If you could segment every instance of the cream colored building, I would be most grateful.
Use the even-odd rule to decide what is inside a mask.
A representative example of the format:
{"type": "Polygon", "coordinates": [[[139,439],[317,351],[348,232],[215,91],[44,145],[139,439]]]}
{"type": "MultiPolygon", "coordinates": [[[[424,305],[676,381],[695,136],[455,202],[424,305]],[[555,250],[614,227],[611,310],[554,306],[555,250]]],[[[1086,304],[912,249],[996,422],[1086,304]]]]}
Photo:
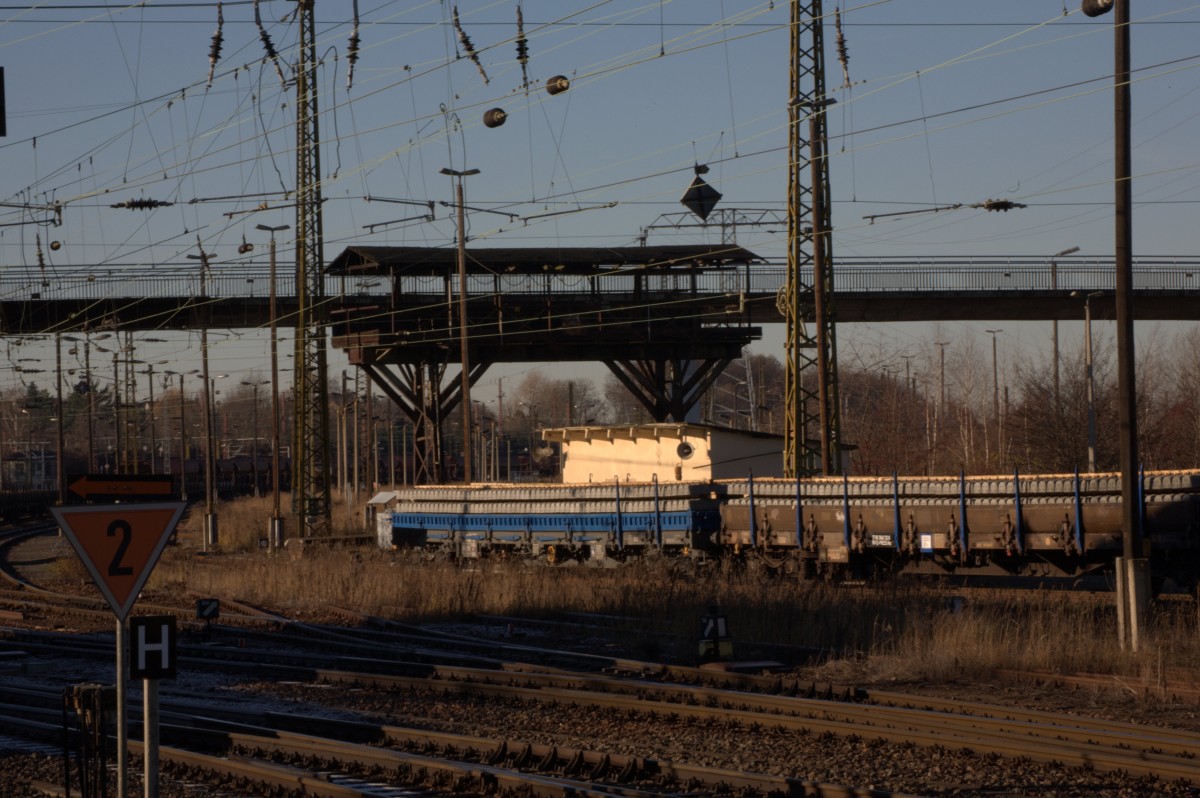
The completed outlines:
{"type": "Polygon", "coordinates": [[[661,482],[676,481],[687,482],[742,478],[752,474],[757,477],[783,476],[783,436],[689,423],[656,423],[652,424],[553,428],[541,431],[543,441],[560,444],[562,453],[562,479],[565,483],[612,482],[614,478],[626,482],[646,482],[656,477],[661,482]]]}

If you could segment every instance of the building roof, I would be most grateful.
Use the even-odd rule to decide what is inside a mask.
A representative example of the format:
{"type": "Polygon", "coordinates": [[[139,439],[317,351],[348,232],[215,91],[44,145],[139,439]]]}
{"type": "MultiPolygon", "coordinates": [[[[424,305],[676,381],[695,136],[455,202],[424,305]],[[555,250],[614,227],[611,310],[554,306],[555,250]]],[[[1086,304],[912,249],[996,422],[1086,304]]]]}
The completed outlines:
{"type": "MultiPolygon", "coordinates": [[[[467,271],[474,273],[513,273],[524,274],[549,272],[579,274],[590,274],[632,267],[660,270],[685,269],[700,266],[707,268],[743,265],[763,260],[746,249],[733,245],[668,245],[664,246],[614,247],[472,248],[467,251],[467,271]]],[[[457,269],[457,249],[442,247],[383,246],[351,246],[332,260],[326,270],[328,274],[389,275],[407,274],[420,275],[442,275],[457,269]]]]}
{"type": "Polygon", "coordinates": [[[394,490],[385,490],[377,493],[367,501],[367,506],[384,506],[396,500],[399,496],[399,492],[394,490]]]}
{"type": "Polygon", "coordinates": [[[720,426],[688,422],[663,422],[661,423],[581,426],[542,429],[543,440],[561,442],[584,440],[609,440],[624,439],[629,440],[692,437],[704,437],[714,433],[725,433],[760,439],[783,439],[780,434],[743,430],[720,426]]]}

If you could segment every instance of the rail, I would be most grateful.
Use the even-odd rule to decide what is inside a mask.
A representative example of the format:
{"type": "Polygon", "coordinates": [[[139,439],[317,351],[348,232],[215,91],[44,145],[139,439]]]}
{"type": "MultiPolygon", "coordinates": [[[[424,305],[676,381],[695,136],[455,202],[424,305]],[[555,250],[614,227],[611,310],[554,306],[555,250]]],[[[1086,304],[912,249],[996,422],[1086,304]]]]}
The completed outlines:
{"type": "MultiPolygon", "coordinates": [[[[1100,259],[1070,259],[1051,267],[1043,258],[987,258],[941,257],[903,259],[841,258],[834,267],[834,287],[836,292],[881,295],[905,293],[952,294],[992,294],[1014,292],[1086,292],[1115,290],[1115,273],[1111,261],[1100,259]]],[[[590,276],[548,273],[526,274],[471,273],[467,279],[468,295],[559,296],[563,297],[597,295],[609,297],[670,295],[763,297],[775,295],[786,282],[786,265],[770,262],[706,268],[683,268],[670,271],[613,270],[590,276]]],[[[117,299],[199,299],[202,294],[198,270],[192,265],[114,266],[90,270],[74,268],[67,274],[60,269],[7,268],[0,273],[0,302],[113,300],[117,299]]],[[[1200,292],[1200,257],[1154,256],[1134,260],[1133,285],[1137,292],[1200,292]]],[[[254,265],[215,270],[206,277],[203,294],[208,299],[270,297],[270,277],[266,266],[254,265]]],[[[388,278],[328,275],[324,282],[326,297],[352,296],[389,297],[393,286],[388,278]]],[[[396,277],[398,296],[442,297],[459,289],[456,275],[396,277]]],[[[295,268],[283,263],[276,276],[276,295],[282,302],[295,298],[295,268]]],[[[811,272],[801,274],[801,280],[811,281],[811,272]]]]}

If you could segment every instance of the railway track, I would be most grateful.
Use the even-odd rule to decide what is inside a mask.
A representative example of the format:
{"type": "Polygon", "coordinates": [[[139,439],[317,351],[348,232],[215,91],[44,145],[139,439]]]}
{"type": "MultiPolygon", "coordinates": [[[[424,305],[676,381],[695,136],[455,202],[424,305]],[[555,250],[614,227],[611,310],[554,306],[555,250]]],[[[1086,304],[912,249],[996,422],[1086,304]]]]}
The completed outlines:
{"type": "MultiPolygon", "coordinates": [[[[15,527],[0,528],[0,621],[23,621],[48,625],[71,621],[89,629],[104,628],[113,622],[112,609],[93,587],[85,587],[86,582],[80,577],[77,591],[62,592],[63,578],[47,580],[46,573],[54,570],[56,562],[64,558],[73,561],[76,556],[67,541],[59,536],[55,522],[33,522],[15,527]]],[[[222,620],[225,625],[254,627],[284,625],[289,621],[265,610],[225,599],[222,620]]],[[[139,599],[137,605],[140,612],[174,616],[181,628],[194,631],[204,629],[204,624],[196,620],[195,604],[139,599]]]]}
{"type": "MultiPolygon", "coordinates": [[[[60,623],[66,620],[80,621],[85,628],[104,628],[114,623],[112,610],[103,599],[86,596],[59,593],[35,587],[19,589],[0,589],[0,620],[39,622],[46,624],[60,623]]],[[[200,633],[206,625],[196,619],[195,607],[155,602],[138,602],[139,612],[175,616],[181,629],[200,633]]],[[[227,626],[282,626],[278,617],[268,613],[251,614],[226,611],[222,619],[227,626]]]]}
{"type": "Polygon", "coordinates": [[[57,527],[53,522],[41,521],[31,521],[17,524],[0,526],[0,579],[16,588],[42,592],[42,588],[21,576],[19,566],[14,560],[13,552],[18,545],[37,537],[57,533],[57,527]]]}
{"type": "MultiPolygon", "coordinates": [[[[457,795],[530,794],[551,798],[656,798],[686,794],[745,796],[775,795],[784,798],[824,797],[901,798],[906,794],[888,790],[855,788],[806,780],[672,762],[648,757],[619,755],[505,739],[491,739],[289,713],[219,709],[202,702],[174,698],[167,694],[161,705],[162,760],[282,788],[300,788],[313,795],[360,795],[350,781],[376,781],[367,794],[379,795],[381,775],[386,775],[386,789],[435,789],[452,783],[457,795]],[[288,764],[304,760],[304,769],[288,764]]],[[[55,691],[0,687],[6,705],[0,722],[38,736],[62,735],[54,720],[62,713],[55,691]]]]}
{"type": "MultiPolygon", "coordinates": [[[[418,662],[450,663],[449,651],[457,651],[455,663],[485,667],[521,660],[543,669],[557,665],[572,671],[597,670],[747,690],[813,695],[813,685],[784,675],[724,674],[692,668],[534,646],[511,640],[481,640],[480,636],[438,632],[346,609],[327,608],[354,625],[350,627],[299,622],[254,606],[222,598],[223,614],[219,635],[236,640],[240,647],[260,637],[275,645],[291,634],[293,647],[316,647],[370,659],[384,649],[387,656],[418,662]]],[[[0,546],[0,573],[12,587],[0,589],[0,623],[8,621],[51,625],[76,619],[86,627],[104,629],[111,623],[111,612],[100,598],[56,593],[23,576],[21,567],[11,563],[12,546],[39,537],[49,538],[54,525],[35,524],[4,531],[0,546]]],[[[1200,702],[1200,687],[1189,674],[1157,672],[1148,677],[1105,674],[1069,674],[1004,670],[994,673],[998,679],[1023,684],[1052,683],[1080,689],[1099,688],[1164,699],[1200,702]]],[[[500,616],[479,616],[479,620],[494,626],[582,628],[608,635],[617,634],[635,619],[578,614],[569,620],[549,621],[500,616]]],[[[175,616],[180,628],[191,635],[214,632],[195,619],[192,605],[139,602],[139,610],[175,616]]],[[[781,661],[797,664],[816,656],[827,658],[830,652],[756,644],[743,644],[765,654],[779,653],[781,661]]]]}
{"type": "MultiPolygon", "coordinates": [[[[1200,786],[1200,767],[1191,760],[1200,744],[1197,734],[1008,707],[811,684],[787,674],[724,672],[531,645],[511,639],[485,640],[479,634],[438,631],[344,610],[336,611],[349,625],[302,622],[255,607],[226,602],[222,622],[205,630],[189,618],[193,607],[137,605],[143,610],[186,616],[180,664],[188,680],[220,676],[222,685],[245,684],[244,690],[277,694],[287,701],[327,702],[345,712],[369,711],[373,720],[342,721],[336,730],[319,731],[323,719],[301,711],[219,710],[207,700],[205,714],[181,705],[171,709],[220,721],[216,727],[191,720],[171,724],[226,740],[214,749],[182,753],[179,765],[198,773],[216,765],[204,757],[257,754],[277,789],[307,789],[309,778],[335,789],[374,795],[370,773],[404,774],[437,772],[436,784],[460,783],[463,796],[495,788],[491,775],[476,784],[461,773],[484,773],[480,768],[544,761],[555,778],[597,773],[596,779],[614,781],[636,759],[669,764],[675,774],[706,767],[725,773],[762,770],[763,758],[726,759],[723,751],[753,741],[763,746],[833,745],[858,747],[929,760],[953,751],[975,763],[969,770],[1005,769],[1064,772],[1067,779],[1122,784],[1129,782],[1200,786]],[[638,728],[637,734],[610,733],[612,743],[592,745],[515,731],[482,734],[471,731],[479,715],[528,717],[530,722],[638,728]],[[471,750],[456,765],[427,767],[410,758],[367,759],[353,766],[325,748],[334,737],[347,744],[385,745],[411,757],[442,749],[471,750]],[[419,728],[396,720],[396,706],[416,707],[436,718],[445,713],[472,718],[464,729],[419,728]],[[715,749],[694,763],[661,741],[694,738],[696,751],[715,749]],[[249,747],[268,728],[266,748],[249,747]],[[267,751],[286,737],[296,747],[267,751]],[[469,737],[484,741],[468,747],[469,737]]],[[[0,628],[0,660],[13,675],[52,673],[45,664],[84,657],[101,664],[112,661],[112,634],[68,635],[0,628]]],[[[14,587],[0,592],[0,608],[24,600],[24,612],[83,609],[103,613],[103,604],[14,587]]],[[[787,790],[809,789],[797,770],[764,774],[763,778],[796,780],[787,790]]],[[[789,792],[796,795],[894,795],[878,788],[873,792],[789,792]]],[[[800,769],[830,754],[789,757],[800,769]]],[[[547,781],[519,789],[549,796],[547,781]]],[[[697,790],[708,795],[722,792],[696,778],[697,790]]],[[[852,782],[857,776],[838,773],[826,782],[852,782]]],[[[886,785],[896,790],[921,793],[902,781],[886,785]]],[[[630,783],[622,783],[621,793],[641,796],[630,783]]],[[[598,788],[574,783],[572,795],[598,788]]],[[[769,794],[766,781],[759,781],[759,794],[769,794]]],[[[644,794],[666,794],[660,784],[644,794]]],[[[504,720],[490,720],[496,729],[506,728],[504,720]]]]}
{"type": "MultiPolygon", "coordinates": [[[[380,695],[423,695],[432,700],[540,704],[548,714],[587,710],[633,717],[664,724],[858,738],[893,745],[970,750],[979,755],[1057,764],[1113,774],[1148,777],[1200,786],[1199,734],[983,704],[931,699],[889,692],[813,690],[842,700],[739,690],[700,684],[661,683],[647,678],[540,670],[525,663],[491,663],[489,668],[399,661],[385,657],[370,660],[351,658],[360,666],[354,670],[312,666],[312,654],[292,651],[301,641],[287,635],[274,647],[188,646],[181,653],[180,668],[238,671],[267,682],[283,679],[297,684],[342,685],[380,695]]],[[[2,644],[64,655],[61,647],[17,635],[2,644]]],[[[70,646],[77,655],[90,645],[94,656],[105,656],[104,641],[74,639],[70,646]]],[[[781,686],[777,677],[753,677],[758,687],[781,686]]]]}
{"type": "MultiPolygon", "coordinates": [[[[432,630],[333,606],[327,610],[346,619],[352,626],[300,622],[254,606],[222,598],[223,614],[221,626],[211,629],[195,620],[192,606],[140,602],[139,609],[158,614],[174,614],[181,629],[194,634],[201,632],[231,638],[239,647],[260,638],[276,645],[285,640],[294,647],[321,649],[368,658],[381,653],[411,661],[445,663],[452,661],[491,667],[496,663],[528,662],[542,669],[558,665],[571,671],[594,670],[748,690],[812,695],[812,685],[783,674],[760,675],[722,672],[537,646],[506,639],[483,639],[477,635],[432,630]]],[[[85,618],[106,624],[112,616],[100,598],[56,594],[19,578],[20,589],[0,589],[0,620],[43,619],[49,615],[85,618]]],[[[1108,688],[1188,701],[1200,701],[1200,688],[1185,674],[1163,672],[1152,678],[1108,675],[1074,675],[998,670],[996,677],[1019,682],[1054,682],[1068,686],[1108,688]]],[[[588,616],[569,621],[532,621],[515,617],[481,616],[480,620],[494,626],[528,625],[599,628],[595,618],[588,616]]],[[[799,662],[816,653],[783,646],[774,648],[786,661],[799,662]]],[[[608,635],[631,619],[604,618],[608,635]]],[[[37,532],[24,531],[25,539],[37,532]]]]}

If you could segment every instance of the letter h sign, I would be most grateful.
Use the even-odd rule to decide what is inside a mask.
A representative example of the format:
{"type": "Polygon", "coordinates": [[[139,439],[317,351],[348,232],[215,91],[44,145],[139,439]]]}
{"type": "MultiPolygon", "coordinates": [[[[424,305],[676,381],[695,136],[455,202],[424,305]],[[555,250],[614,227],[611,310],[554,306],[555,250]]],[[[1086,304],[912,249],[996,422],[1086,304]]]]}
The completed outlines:
{"type": "Polygon", "coordinates": [[[130,677],[136,679],[174,679],[176,675],[176,620],[174,616],[137,616],[129,618],[130,630],[130,658],[129,667],[130,677]]]}

